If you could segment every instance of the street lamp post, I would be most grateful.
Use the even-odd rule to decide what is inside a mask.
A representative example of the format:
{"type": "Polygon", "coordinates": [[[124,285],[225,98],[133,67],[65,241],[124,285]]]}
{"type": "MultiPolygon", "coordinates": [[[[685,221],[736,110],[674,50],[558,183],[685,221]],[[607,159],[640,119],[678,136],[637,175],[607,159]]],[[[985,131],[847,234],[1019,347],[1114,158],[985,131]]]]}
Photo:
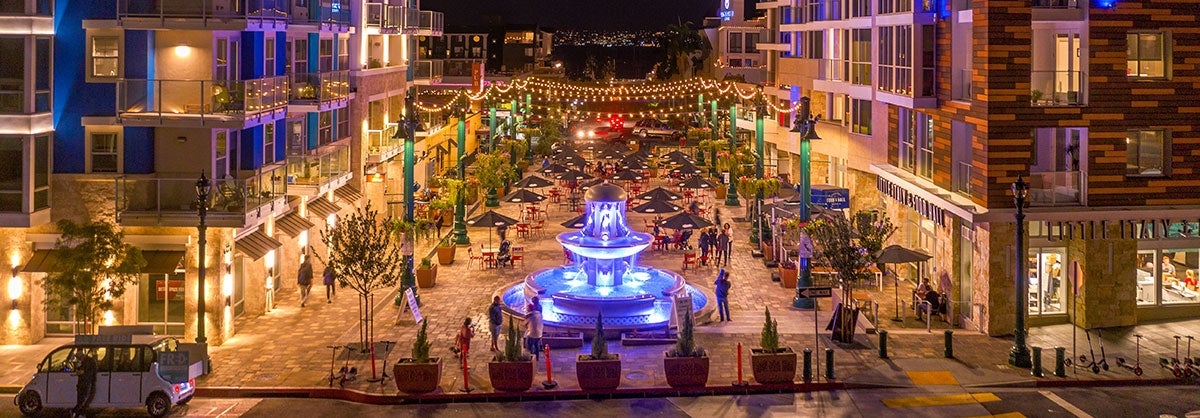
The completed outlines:
{"type": "Polygon", "coordinates": [[[1026,276],[1026,258],[1024,236],[1024,223],[1025,215],[1022,209],[1028,196],[1029,184],[1019,175],[1017,181],[1013,183],[1011,187],[1016,208],[1015,218],[1016,226],[1016,265],[1015,280],[1016,302],[1014,338],[1014,345],[1010,352],[1009,363],[1015,367],[1026,368],[1031,368],[1031,355],[1026,344],[1025,316],[1028,310],[1026,276]]]}
{"type": "MultiPolygon", "coordinates": [[[[811,117],[810,97],[800,97],[800,105],[791,132],[800,133],[800,177],[799,186],[801,195],[800,214],[801,221],[805,223],[811,221],[811,141],[822,139],[817,135],[815,127],[820,117],[811,117]]],[[[793,307],[803,309],[815,309],[816,305],[813,299],[801,297],[800,288],[812,286],[810,258],[804,255],[811,256],[811,244],[808,240],[807,235],[803,235],[801,245],[810,247],[801,251],[800,264],[800,274],[798,278],[796,295],[793,301],[793,307]]]]}
{"type": "MultiPolygon", "coordinates": [[[[415,129],[418,120],[411,95],[406,103],[407,109],[407,117],[405,121],[400,122],[395,136],[404,141],[403,170],[403,188],[405,208],[404,216],[406,221],[410,223],[414,220],[415,207],[414,194],[414,170],[415,160],[414,147],[415,129]]],[[[414,258],[412,253],[405,254],[405,271],[402,275],[401,286],[401,293],[410,288],[419,306],[420,300],[414,274],[413,267],[414,258]]]]}
{"type": "MultiPolygon", "coordinates": [[[[755,109],[755,147],[756,151],[755,168],[756,177],[759,179],[764,179],[764,119],[763,115],[766,111],[766,106],[760,89],[758,100],[755,109]]],[[[755,199],[755,204],[753,213],[754,219],[754,228],[750,235],[750,242],[753,244],[759,244],[759,249],[762,250],[762,239],[761,235],[762,227],[762,216],[761,207],[763,199],[763,194],[761,190],[756,192],[755,199]]]]}
{"type": "Polygon", "coordinates": [[[198,266],[199,274],[197,300],[197,331],[196,344],[205,344],[207,341],[205,325],[206,303],[205,287],[206,281],[206,235],[207,227],[206,223],[207,211],[211,189],[211,183],[202,170],[201,176],[195,184],[195,189],[198,200],[198,214],[199,218],[198,233],[198,266]]]}
{"type": "Polygon", "coordinates": [[[465,198],[464,200],[466,182],[465,171],[465,149],[466,145],[465,134],[465,111],[460,108],[455,110],[457,118],[457,171],[459,179],[463,182],[463,187],[458,194],[456,203],[454,228],[453,232],[454,236],[454,242],[459,245],[470,245],[470,240],[467,234],[465,220],[465,198]]]}
{"type": "MultiPolygon", "coordinates": [[[[728,116],[730,128],[729,135],[729,152],[733,155],[737,155],[736,148],[737,141],[736,134],[736,104],[731,103],[728,116]]],[[[738,199],[736,186],[737,178],[734,177],[734,172],[733,167],[730,167],[730,174],[729,185],[725,205],[728,206],[740,206],[740,200],[738,199]]]]}

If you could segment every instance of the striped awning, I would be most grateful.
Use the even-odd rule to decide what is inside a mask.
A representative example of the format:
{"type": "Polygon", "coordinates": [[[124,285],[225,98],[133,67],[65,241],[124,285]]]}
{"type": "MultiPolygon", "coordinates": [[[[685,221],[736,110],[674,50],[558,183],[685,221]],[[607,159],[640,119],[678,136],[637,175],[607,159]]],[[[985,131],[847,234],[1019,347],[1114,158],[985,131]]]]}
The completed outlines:
{"type": "Polygon", "coordinates": [[[276,229],[285,233],[292,238],[295,238],[303,231],[309,230],[315,226],[312,222],[303,217],[299,216],[298,213],[293,211],[293,212],[280,218],[276,219],[275,224],[276,229]]]}
{"type": "MultiPolygon", "coordinates": [[[[143,274],[172,274],[180,267],[180,261],[184,258],[185,251],[141,251],[146,264],[142,271],[143,274]]],[[[61,257],[57,250],[37,250],[21,270],[23,272],[36,272],[45,273],[58,271],[61,257]]]]}
{"type": "Polygon", "coordinates": [[[309,201],[307,205],[308,211],[310,216],[315,216],[319,218],[324,219],[340,210],[338,206],[322,197],[323,198],[317,198],[309,201]]]}
{"type": "Polygon", "coordinates": [[[239,252],[255,260],[260,259],[273,250],[280,248],[283,245],[278,241],[268,236],[260,230],[235,240],[235,249],[239,252]]]}
{"type": "Polygon", "coordinates": [[[352,207],[358,203],[363,197],[362,193],[348,186],[344,186],[335,190],[335,196],[341,200],[347,207],[352,207]]]}

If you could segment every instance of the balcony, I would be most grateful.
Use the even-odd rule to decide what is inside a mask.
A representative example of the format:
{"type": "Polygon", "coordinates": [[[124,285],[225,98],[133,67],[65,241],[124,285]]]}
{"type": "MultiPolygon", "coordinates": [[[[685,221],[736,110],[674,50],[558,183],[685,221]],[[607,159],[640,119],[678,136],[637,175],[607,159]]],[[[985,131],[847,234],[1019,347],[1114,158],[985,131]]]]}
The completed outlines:
{"type": "Polygon", "coordinates": [[[351,9],[341,3],[333,3],[318,1],[310,1],[308,8],[300,7],[292,9],[291,24],[308,25],[318,25],[320,31],[348,32],[351,26],[351,9]]]}
{"type": "Polygon", "coordinates": [[[406,9],[400,6],[381,3],[382,0],[367,2],[366,7],[367,23],[368,27],[378,28],[381,34],[398,34],[403,26],[406,9]]]}
{"type": "Polygon", "coordinates": [[[397,126],[393,124],[384,129],[367,129],[368,153],[366,161],[369,164],[376,164],[388,161],[400,153],[403,149],[403,144],[402,140],[394,138],[397,131],[397,126]]]}
{"type": "Polygon", "coordinates": [[[344,185],[352,177],[349,141],[341,141],[323,147],[305,155],[288,155],[287,160],[287,193],[291,195],[318,196],[344,185]]]}
{"type": "Polygon", "coordinates": [[[443,36],[444,20],[443,22],[444,16],[442,12],[428,11],[420,11],[417,35],[436,36],[443,36]]]}
{"type": "Polygon", "coordinates": [[[1083,105],[1085,101],[1082,87],[1085,74],[1079,71],[1031,71],[1031,103],[1036,106],[1064,106],[1083,105]]]}
{"type": "Polygon", "coordinates": [[[421,12],[418,8],[403,8],[402,15],[402,23],[400,27],[401,34],[417,34],[420,28],[421,12]]]}
{"type": "Polygon", "coordinates": [[[127,29],[202,29],[225,30],[266,29],[285,29],[289,15],[291,0],[117,0],[117,18],[120,26],[127,29]]]}
{"type": "Polygon", "coordinates": [[[1031,4],[1032,6],[1031,21],[1080,21],[1085,19],[1086,13],[1085,8],[1081,7],[1082,0],[1032,0],[1031,4]]]}
{"type": "Polygon", "coordinates": [[[1030,5],[1034,8],[1070,9],[1075,9],[1079,8],[1079,0],[1032,0],[1030,5]]]}
{"type": "Polygon", "coordinates": [[[1031,205],[1044,206],[1078,205],[1083,203],[1082,186],[1086,178],[1085,174],[1079,171],[1060,171],[1056,172],[1036,172],[1030,173],[1029,184],[1030,182],[1029,199],[1031,205]]]}
{"type": "Polygon", "coordinates": [[[318,73],[295,73],[291,79],[290,103],[293,107],[298,106],[316,107],[312,109],[292,109],[299,112],[323,111],[333,107],[344,106],[348,101],[350,90],[350,81],[349,70],[341,70],[318,73]]]}
{"type": "Polygon", "coordinates": [[[854,84],[867,85],[871,85],[871,63],[863,62],[852,63],[851,61],[840,59],[819,59],[820,63],[816,80],[833,81],[848,81],[854,84]]]}
{"type": "Polygon", "coordinates": [[[444,64],[442,60],[417,60],[413,62],[413,70],[414,84],[423,85],[437,84],[443,79],[443,68],[444,64]]]}
{"type": "Polygon", "coordinates": [[[287,104],[289,79],[285,75],[251,80],[184,80],[132,79],[117,81],[117,119],[126,126],[204,126],[242,128],[248,120],[267,119],[283,115],[287,104]]]}
{"type": "MultiPolygon", "coordinates": [[[[124,226],[195,226],[198,222],[198,202],[195,189],[196,178],[142,178],[122,176],[115,179],[115,212],[119,223],[124,226]]],[[[283,214],[287,209],[283,164],[253,172],[246,179],[213,179],[210,206],[207,212],[206,221],[208,225],[218,227],[245,228],[261,224],[271,214],[283,214]]]]}

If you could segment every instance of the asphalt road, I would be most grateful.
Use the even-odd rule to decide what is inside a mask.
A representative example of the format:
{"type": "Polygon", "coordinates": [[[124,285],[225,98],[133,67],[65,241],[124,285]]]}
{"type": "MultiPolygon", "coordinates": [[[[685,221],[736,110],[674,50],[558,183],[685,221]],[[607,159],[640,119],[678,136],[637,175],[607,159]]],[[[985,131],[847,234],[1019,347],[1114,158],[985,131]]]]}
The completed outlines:
{"type": "MultiPolygon", "coordinates": [[[[1200,389],[1194,386],[1078,389],[974,389],[964,396],[960,390],[935,391],[910,389],[865,389],[849,391],[789,394],[684,398],[664,398],[506,403],[484,403],[396,406],[374,406],[327,400],[295,399],[196,399],[188,406],[175,409],[172,417],[322,417],[329,416],[388,417],[403,416],[464,418],[497,416],[510,417],[728,417],[777,417],[800,416],[835,417],[883,416],[892,417],[976,417],[980,416],[1021,417],[1115,417],[1200,418],[1200,389]],[[962,402],[962,396],[972,397],[970,401],[962,402]]],[[[96,410],[96,417],[146,416],[143,410],[96,410]]],[[[20,416],[12,403],[12,395],[0,396],[0,417],[20,416]]],[[[47,417],[66,417],[66,412],[41,414],[47,417]]]]}

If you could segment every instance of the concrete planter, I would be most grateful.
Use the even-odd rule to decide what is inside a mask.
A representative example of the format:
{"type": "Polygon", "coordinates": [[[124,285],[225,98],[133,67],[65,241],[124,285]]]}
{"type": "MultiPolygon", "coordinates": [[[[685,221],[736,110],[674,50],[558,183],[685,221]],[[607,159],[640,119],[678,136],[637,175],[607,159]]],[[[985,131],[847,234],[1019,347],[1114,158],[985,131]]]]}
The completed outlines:
{"type": "Polygon", "coordinates": [[[770,354],[764,354],[761,349],[752,349],[751,359],[752,361],[752,370],[755,381],[764,384],[772,384],[793,383],[796,374],[797,360],[796,354],[790,348],[784,347],[780,353],[770,354]]]}
{"type": "Polygon", "coordinates": [[[582,390],[611,390],[615,389],[620,385],[621,377],[621,361],[618,354],[613,354],[614,359],[606,360],[589,360],[587,355],[578,356],[576,366],[576,374],[579,385],[582,390]]]}
{"type": "Polygon", "coordinates": [[[673,357],[669,356],[664,353],[664,370],[669,387],[670,386],[675,388],[686,387],[706,386],[709,375],[709,368],[710,364],[708,356],[700,357],[673,357]]]}
{"type": "Polygon", "coordinates": [[[515,392],[521,392],[529,390],[533,385],[534,365],[533,361],[522,361],[518,362],[488,362],[488,372],[491,384],[495,391],[515,392]]]}
{"type": "Polygon", "coordinates": [[[433,358],[427,363],[415,363],[410,361],[413,359],[402,359],[393,366],[393,374],[397,389],[401,392],[412,394],[428,393],[437,390],[440,382],[442,367],[442,363],[439,358],[433,358]]]}

